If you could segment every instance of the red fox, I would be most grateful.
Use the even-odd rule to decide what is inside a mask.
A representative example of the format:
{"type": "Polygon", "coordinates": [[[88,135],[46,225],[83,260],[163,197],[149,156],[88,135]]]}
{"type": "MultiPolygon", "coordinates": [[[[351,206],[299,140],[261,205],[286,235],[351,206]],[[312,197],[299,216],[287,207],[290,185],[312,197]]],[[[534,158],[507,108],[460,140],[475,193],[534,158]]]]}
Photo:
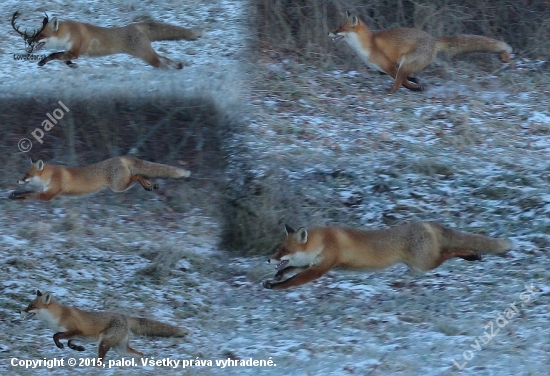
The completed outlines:
{"type": "Polygon", "coordinates": [[[114,157],[98,163],[82,167],[68,167],[45,164],[41,159],[35,162],[31,159],[31,166],[22,179],[17,182],[21,184],[31,183],[40,187],[42,191],[14,191],[9,195],[8,199],[20,199],[31,198],[43,201],[50,201],[58,195],[68,195],[75,196],[88,194],[96,192],[107,186],[114,192],[121,192],[130,188],[138,181],[145,190],[151,191],[160,187],[149,178],[161,177],[172,178],[190,177],[190,171],[166,165],[146,161],[131,157],[114,157]]]}
{"type": "Polygon", "coordinates": [[[435,57],[438,51],[443,51],[452,56],[459,53],[477,51],[486,51],[499,53],[502,61],[509,61],[512,49],[507,43],[486,37],[474,35],[459,35],[436,38],[422,30],[409,28],[398,28],[374,32],[353,13],[347,12],[347,20],[336,29],[328,34],[335,42],[344,38],[365,64],[383,74],[388,74],[395,80],[389,93],[395,93],[401,85],[413,91],[421,91],[425,88],[418,84],[417,80],[409,75],[426,67],[435,57]]]}
{"type": "MultiPolygon", "coordinates": [[[[60,21],[54,16],[50,21],[46,16],[41,30],[31,36],[20,32],[16,29],[36,51],[44,47],[51,49],[64,49],[68,51],[52,53],[37,63],[40,67],[52,60],[64,60],[68,66],[75,67],[72,61],[81,55],[102,56],[120,53],[125,53],[141,59],[154,67],[166,69],[170,68],[183,69],[182,63],[177,63],[166,57],[156,54],[151,45],[151,41],[172,40],[194,40],[202,36],[200,31],[157,22],[144,22],[131,24],[123,27],[106,28],[69,20],[60,21]]],[[[15,30],[14,23],[17,13],[16,11],[12,24],[15,30]]]]}
{"type": "MultiPolygon", "coordinates": [[[[98,352],[98,358],[102,361],[109,350],[113,348],[120,356],[143,357],[142,353],[133,349],[129,345],[129,335],[167,337],[182,337],[188,334],[188,330],[157,321],[144,318],[128,317],[118,313],[85,311],[76,308],[63,305],[54,300],[51,292],[42,293],[37,289],[37,297],[20,313],[24,321],[35,316],[56,332],[53,337],[54,343],[59,348],[63,350],[64,346],[59,340],[75,337],[91,338],[99,341],[98,352]]],[[[71,338],[67,344],[70,349],[84,351],[84,347],[73,343],[71,338]]]]}
{"type": "Polygon", "coordinates": [[[374,230],[362,230],[343,227],[317,227],[307,230],[302,227],[295,231],[286,224],[287,237],[278,250],[267,262],[276,264],[275,282],[264,281],[263,286],[268,289],[283,289],[304,284],[319,278],[334,267],[365,269],[382,269],[401,262],[416,270],[425,271],[434,269],[450,258],[457,257],[470,261],[481,260],[480,252],[499,254],[504,253],[513,248],[511,240],[497,239],[447,228],[435,223],[413,223],[388,229],[374,230]],[[278,283],[287,272],[301,269],[303,270],[292,277],[278,283]]]}

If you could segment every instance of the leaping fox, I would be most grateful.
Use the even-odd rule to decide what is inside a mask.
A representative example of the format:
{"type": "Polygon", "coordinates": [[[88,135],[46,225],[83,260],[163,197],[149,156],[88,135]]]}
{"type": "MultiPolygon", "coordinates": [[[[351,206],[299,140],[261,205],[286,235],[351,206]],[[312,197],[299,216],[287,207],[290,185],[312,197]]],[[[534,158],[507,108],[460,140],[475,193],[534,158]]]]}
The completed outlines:
{"type": "Polygon", "coordinates": [[[59,195],[68,195],[75,196],[88,194],[98,191],[107,185],[113,192],[121,192],[128,189],[138,182],[142,185],[145,190],[151,191],[160,187],[149,178],[161,177],[168,178],[178,178],[190,176],[190,171],[175,167],[146,161],[131,157],[114,157],[98,163],[82,167],[68,167],[45,164],[41,159],[35,162],[31,159],[31,165],[22,179],[17,182],[23,184],[30,183],[39,187],[41,191],[13,191],[8,198],[13,199],[20,199],[31,198],[43,201],[49,201],[59,195]]]}
{"type": "Polygon", "coordinates": [[[287,237],[278,250],[267,262],[275,264],[277,272],[273,281],[264,281],[263,286],[268,289],[283,289],[304,284],[319,278],[332,268],[382,269],[401,262],[414,269],[425,271],[434,269],[450,258],[458,257],[470,261],[481,260],[480,253],[502,254],[514,247],[510,240],[492,238],[485,236],[450,229],[435,223],[412,223],[387,229],[375,230],[364,230],[342,227],[315,227],[308,230],[302,227],[295,231],[290,227],[286,226],[287,237]],[[303,270],[282,282],[281,280],[285,274],[295,270],[303,270]]]}
{"type": "Polygon", "coordinates": [[[37,65],[42,66],[53,60],[61,60],[71,67],[77,66],[72,61],[81,55],[100,56],[122,53],[128,54],[141,59],[154,67],[166,69],[170,68],[183,69],[183,63],[177,63],[166,57],[157,54],[151,46],[151,42],[167,40],[195,40],[201,36],[201,31],[158,22],[145,22],[135,23],[122,27],[115,27],[107,28],[69,20],[61,21],[54,17],[50,20],[47,15],[44,19],[42,28],[31,35],[21,32],[14,24],[19,12],[15,12],[12,18],[12,26],[35,51],[45,48],[52,49],[63,49],[67,51],[52,53],[40,61],[37,65]]]}
{"type": "Polygon", "coordinates": [[[328,35],[335,41],[345,40],[363,61],[366,65],[384,74],[390,75],[394,80],[390,93],[396,92],[401,85],[413,91],[421,91],[425,88],[418,84],[417,80],[410,75],[426,67],[435,57],[438,51],[444,51],[451,56],[459,53],[477,51],[486,51],[499,53],[502,61],[509,61],[512,49],[507,43],[483,36],[473,35],[458,35],[436,38],[423,30],[410,28],[396,28],[376,32],[372,32],[364,22],[363,23],[355,13],[346,12],[346,21],[328,35]]]}

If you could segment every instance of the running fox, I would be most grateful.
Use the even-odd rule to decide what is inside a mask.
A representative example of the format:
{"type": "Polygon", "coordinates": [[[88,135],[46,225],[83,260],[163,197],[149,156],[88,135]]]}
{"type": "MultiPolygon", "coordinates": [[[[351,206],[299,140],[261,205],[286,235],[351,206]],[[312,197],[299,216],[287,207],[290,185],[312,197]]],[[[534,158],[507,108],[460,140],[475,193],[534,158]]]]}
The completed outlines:
{"type": "Polygon", "coordinates": [[[388,74],[395,80],[389,93],[395,93],[401,85],[413,91],[421,91],[425,88],[418,84],[417,80],[409,75],[426,67],[435,57],[438,51],[443,51],[452,56],[459,53],[477,51],[486,51],[499,53],[501,60],[505,62],[509,61],[512,49],[507,43],[486,37],[474,35],[458,35],[436,38],[422,30],[409,28],[398,28],[374,32],[353,13],[347,12],[347,20],[336,29],[328,34],[335,42],[344,38],[365,64],[383,74],[388,74]]]}
{"type": "Polygon", "coordinates": [[[374,230],[363,230],[341,227],[317,227],[307,230],[302,227],[295,231],[286,224],[287,237],[278,250],[267,262],[275,263],[277,272],[274,277],[274,281],[263,281],[263,287],[269,289],[283,289],[304,284],[321,277],[332,268],[336,267],[366,269],[382,269],[401,261],[415,270],[426,271],[434,269],[450,258],[459,257],[469,261],[481,260],[480,252],[499,254],[504,253],[514,247],[510,240],[497,239],[447,228],[435,223],[413,223],[388,229],[374,230]],[[303,270],[292,277],[280,282],[285,273],[299,269],[303,270]]]}
{"type": "Polygon", "coordinates": [[[31,159],[31,165],[22,179],[17,182],[23,184],[29,183],[40,187],[41,191],[14,191],[9,195],[8,199],[20,199],[31,198],[43,201],[50,201],[58,195],[70,195],[75,196],[88,194],[96,192],[107,186],[114,192],[121,192],[128,189],[138,182],[142,185],[145,190],[151,191],[160,187],[149,178],[161,177],[166,178],[178,178],[190,176],[190,171],[166,165],[146,161],[131,157],[114,157],[98,163],[82,167],[68,167],[45,164],[41,159],[35,162],[31,159]]]}
{"type": "MultiPolygon", "coordinates": [[[[144,335],[162,337],[182,337],[188,334],[188,330],[157,321],[144,318],[128,317],[118,313],[85,311],[76,308],[63,305],[54,300],[51,292],[42,293],[37,289],[37,297],[20,313],[24,321],[35,316],[56,332],[53,337],[54,343],[58,348],[63,349],[64,345],[59,340],[75,337],[88,338],[99,341],[98,352],[98,358],[102,361],[109,350],[113,348],[120,356],[143,357],[142,353],[133,349],[129,345],[129,334],[140,336],[144,335]]],[[[73,343],[71,338],[67,344],[70,349],[84,351],[84,347],[73,343]]]]}
{"type": "Polygon", "coordinates": [[[151,42],[166,40],[195,40],[201,36],[201,31],[157,22],[144,22],[131,24],[123,27],[106,28],[69,20],[61,21],[54,16],[50,21],[46,15],[42,29],[30,36],[25,33],[20,33],[15,27],[14,23],[17,13],[16,12],[12,21],[13,26],[36,51],[44,47],[51,49],[64,49],[68,51],[52,53],[40,61],[37,65],[42,66],[52,60],[64,60],[68,66],[75,67],[72,61],[81,55],[98,56],[103,56],[120,53],[125,53],[141,59],[154,67],[166,69],[172,68],[183,69],[182,63],[177,63],[166,57],[157,54],[151,46],[151,42]]]}

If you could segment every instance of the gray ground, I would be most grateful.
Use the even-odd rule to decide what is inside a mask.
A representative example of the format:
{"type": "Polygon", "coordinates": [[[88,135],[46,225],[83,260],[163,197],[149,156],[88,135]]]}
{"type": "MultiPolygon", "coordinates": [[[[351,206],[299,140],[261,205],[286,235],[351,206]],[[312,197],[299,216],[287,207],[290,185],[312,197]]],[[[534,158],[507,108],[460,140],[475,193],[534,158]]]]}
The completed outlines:
{"type": "MultiPolygon", "coordinates": [[[[214,366],[185,368],[189,374],[451,374],[459,371],[453,360],[469,375],[543,374],[550,363],[550,337],[548,332],[550,201],[548,71],[539,71],[535,62],[521,61],[505,70],[490,57],[471,63],[454,60],[445,68],[427,70],[418,75],[430,87],[426,93],[413,93],[402,89],[392,97],[386,94],[392,82],[359,64],[355,72],[336,66],[310,67],[267,52],[251,66],[241,53],[246,44],[244,1],[198,1],[150,3],[144,11],[167,21],[202,28],[206,36],[198,42],[166,42],[154,47],[174,59],[187,60],[189,65],[181,72],[159,72],[128,56],[80,60],[76,71],[54,62],[40,70],[32,63],[10,61],[1,67],[5,95],[30,95],[37,89],[60,93],[60,99],[102,90],[125,96],[139,89],[152,93],[164,90],[184,93],[207,89],[220,90],[221,103],[228,106],[241,95],[245,106],[243,130],[234,143],[246,146],[258,176],[277,165],[288,181],[313,187],[306,198],[323,210],[329,203],[354,215],[354,226],[383,227],[412,220],[434,220],[465,230],[513,239],[518,247],[504,258],[487,256],[482,262],[454,260],[425,275],[412,274],[399,265],[378,273],[333,271],[313,283],[287,291],[264,291],[260,283],[274,274],[263,256],[234,258],[218,247],[220,224],[201,206],[177,213],[157,195],[136,188],[119,195],[106,191],[84,200],[59,198],[50,203],[0,201],[0,251],[1,269],[0,326],[2,331],[0,373],[47,373],[47,369],[32,370],[10,367],[11,359],[94,357],[97,347],[92,341],[82,353],[56,348],[51,338],[53,332],[36,320],[21,322],[17,314],[34,296],[35,289],[50,290],[63,303],[90,310],[107,310],[155,318],[188,328],[192,333],[186,340],[132,338],[133,347],[156,359],[212,360],[214,366]],[[275,367],[216,368],[215,359],[273,359],[275,367]],[[492,331],[497,333],[488,343],[484,333],[492,331]],[[520,313],[505,310],[515,303],[520,313]],[[504,313],[510,320],[497,319],[504,313]]],[[[121,1],[109,11],[94,3],[60,2],[46,7],[32,2],[3,3],[4,14],[10,14],[15,5],[29,13],[51,12],[95,23],[125,24],[141,11],[143,4],[121,1]]],[[[168,367],[142,367],[105,370],[78,369],[82,374],[174,373],[168,367]]],[[[5,54],[23,43],[12,33],[0,40],[0,48],[5,54]]],[[[3,178],[2,197],[7,195],[20,175],[3,178]]],[[[73,373],[75,368],[55,368],[55,373],[73,373]]],[[[177,189],[179,182],[165,181],[165,185],[177,189]]]]}

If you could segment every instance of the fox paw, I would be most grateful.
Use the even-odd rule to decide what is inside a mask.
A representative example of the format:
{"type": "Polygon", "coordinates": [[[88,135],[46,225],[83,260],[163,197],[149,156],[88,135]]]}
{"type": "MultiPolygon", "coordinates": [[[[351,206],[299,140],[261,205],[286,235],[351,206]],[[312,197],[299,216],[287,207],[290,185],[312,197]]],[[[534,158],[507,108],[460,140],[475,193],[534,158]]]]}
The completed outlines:
{"type": "Polygon", "coordinates": [[[65,61],[66,65],[70,67],[71,68],[77,68],[78,65],[77,64],[72,62],[73,61],[67,60],[69,61],[65,61]]]}
{"type": "Polygon", "coordinates": [[[30,193],[26,191],[13,191],[8,197],[8,199],[15,200],[20,200],[25,199],[24,193],[30,193]]]}
{"type": "Polygon", "coordinates": [[[69,340],[67,344],[69,348],[78,351],[85,351],[85,348],[83,346],[74,344],[73,345],[72,340],[69,340]]]}
{"type": "Polygon", "coordinates": [[[39,65],[40,67],[45,65],[46,63],[45,59],[42,59],[44,60],[40,60],[38,63],[38,67],[39,65]]]}
{"type": "Polygon", "coordinates": [[[273,278],[275,281],[279,281],[283,278],[284,274],[284,272],[285,271],[281,270],[279,271],[275,274],[273,278]]]}
{"type": "Polygon", "coordinates": [[[469,261],[482,261],[482,255],[480,254],[471,254],[473,255],[463,256],[459,256],[463,259],[469,261]]]}
{"type": "Polygon", "coordinates": [[[160,188],[159,184],[155,183],[153,185],[153,189],[155,189],[155,190],[160,188]]]}
{"type": "Polygon", "coordinates": [[[264,281],[262,284],[265,289],[272,289],[274,286],[274,284],[270,281],[264,281]]]}
{"type": "Polygon", "coordinates": [[[8,199],[14,200],[18,199],[22,199],[23,198],[19,196],[16,192],[12,192],[8,197],[8,199]]]}

